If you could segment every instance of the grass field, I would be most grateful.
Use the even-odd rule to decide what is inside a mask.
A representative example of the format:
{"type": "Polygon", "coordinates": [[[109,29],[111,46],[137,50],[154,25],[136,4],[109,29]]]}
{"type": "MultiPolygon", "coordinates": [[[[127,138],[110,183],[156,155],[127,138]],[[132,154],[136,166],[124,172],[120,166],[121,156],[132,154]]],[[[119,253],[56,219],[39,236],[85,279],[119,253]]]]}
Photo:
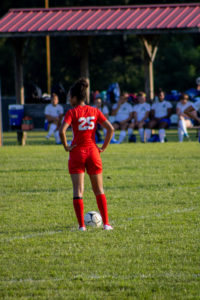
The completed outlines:
{"type": "MultiPolygon", "coordinates": [[[[67,156],[62,147],[53,145],[53,140],[42,145],[44,133],[32,133],[27,147],[12,146],[15,142],[13,134],[7,134],[4,138],[6,147],[0,148],[0,299],[168,299],[200,299],[200,245],[199,241],[200,189],[200,144],[195,142],[156,144],[133,144],[111,145],[102,156],[104,167],[104,184],[109,206],[110,222],[115,230],[111,232],[106,232],[100,229],[90,229],[86,232],[78,232],[72,204],[72,191],[70,179],[67,170],[67,156]]],[[[86,175],[84,203],[86,211],[98,209],[86,175]]]]}

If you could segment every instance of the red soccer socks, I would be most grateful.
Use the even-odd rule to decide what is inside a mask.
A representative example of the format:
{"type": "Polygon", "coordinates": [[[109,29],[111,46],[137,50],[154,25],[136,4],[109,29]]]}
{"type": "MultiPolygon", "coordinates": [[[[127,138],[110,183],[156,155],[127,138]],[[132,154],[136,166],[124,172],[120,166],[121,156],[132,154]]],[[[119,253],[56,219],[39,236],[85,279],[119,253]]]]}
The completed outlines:
{"type": "Polygon", "coordinates": [[[79,228],[81,227],[85,227],[84,220],[84,208],[83,199],[79,197],[75,197],[74,199],[73,197],[73,204],[77,219],[79,224],[79,228]]]}
{"type": "Polygon", "coordinates": [[[104,225],[109,225],[108,215],[107,206],[107,202],[105,194],[100,194],[96,196],[97,204],[101,215],[103,220],[104,225]]]}

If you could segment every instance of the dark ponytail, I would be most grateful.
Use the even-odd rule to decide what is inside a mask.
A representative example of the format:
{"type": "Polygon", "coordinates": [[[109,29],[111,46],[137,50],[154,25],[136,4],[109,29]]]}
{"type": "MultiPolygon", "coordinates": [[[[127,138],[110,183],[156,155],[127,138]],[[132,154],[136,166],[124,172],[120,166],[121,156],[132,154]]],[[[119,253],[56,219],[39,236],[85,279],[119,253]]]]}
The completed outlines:
{"type": "Polygon", "coordinates": [[[88,84],[87,80],[84,78],[80,78],[80,79],[76,81],[70,89],[70,95],[71,97],[75,97],[77,98],[77,102],[80,103],[81,101],[85,101],[87,96],[87,89],[89,85],[88,84]]]}

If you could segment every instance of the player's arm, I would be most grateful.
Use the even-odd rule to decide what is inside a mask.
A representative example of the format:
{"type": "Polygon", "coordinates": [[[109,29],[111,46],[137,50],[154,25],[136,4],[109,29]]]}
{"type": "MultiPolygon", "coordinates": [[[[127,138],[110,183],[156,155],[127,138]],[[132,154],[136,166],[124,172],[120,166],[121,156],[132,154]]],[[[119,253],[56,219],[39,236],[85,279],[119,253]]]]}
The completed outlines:
{"type": "Polygon", "coordinates": [[[63,122],[60,128],[59,133],[61,140],[62,143],[64,147],[65,151],[67,151],[67,152],[72,150],[75,146],[76,148],[76,145],[70,146],[67,144],[66,131],[70,125],[68,123],[64,122],[63,122]]]}
{"type": "Polygon", "coordinates": [[[180,117],[182,114],[179,108],[177,106],[176,110],[176,114],[180,117]]]}
{"type": "Polygon", "coordinates": [[[137,112],[135,110],[133,113],[134,123],[137,124],[138,123],[137,112]]]}
{"type": "Polygon", "coordinates": [[[120,99],[117,104],[116,108],[112,109],[112,111],[111,115],[114,116],[115,116],[120,108],[122,103],[120,99]]]}
{"type": "Polygon", "coordinates": [[[195,110],[193,106],[192,105],[187,108],[186,109],[184,112],[186,115],[195,120],[199,123],[200,123],[200,119],[197,115],[195,110]]]}
{"type": "Polygon", "coordinates": [[[100,148],[100,152],[102,152],[106,149],[112,138],[114,131],[114,129],[111,123],[107,120],[105,121],[101,124],[104,129],[105,127],[106,131],[106,135],[103,146],[100,148]]]}
{"type": "Polygon", "coordinates": [[[172,108],[168,108],[167,111],[167,118],[171,118],[170,117],[172,114],[172,108]]]}
{"type": "Polygon", "coordinates": [[[140,121],[142,122],[148,119],[149,117],[150,111],[146,111],[145,115],[143,119],[140,121]]]}
{"type": "Polygon", "coordinates": [[[155,110],[153,108],[150,112],[150,116],[152,119],[156,119],[155,116],[155,110]]]}

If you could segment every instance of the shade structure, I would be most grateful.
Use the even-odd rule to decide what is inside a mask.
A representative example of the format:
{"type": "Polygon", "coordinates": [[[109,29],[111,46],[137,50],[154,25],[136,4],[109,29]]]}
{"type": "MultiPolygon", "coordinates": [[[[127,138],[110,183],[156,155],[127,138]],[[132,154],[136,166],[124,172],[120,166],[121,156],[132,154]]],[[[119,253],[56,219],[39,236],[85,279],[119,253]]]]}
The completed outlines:
{"type": "Polygon", "coordinates": [[[154,34],[165,33],[170,31],[177,32],[200,32],[200,3],[185,3],[186,4],[151,5],[129,6],[81,7],[66,7],[62,8],[36,9],[10,9],[6,15],[0,19],[0,36],[16,36],[53,35],[85,35],[120,34],[126,33],[141,34],[154,34]]]}

